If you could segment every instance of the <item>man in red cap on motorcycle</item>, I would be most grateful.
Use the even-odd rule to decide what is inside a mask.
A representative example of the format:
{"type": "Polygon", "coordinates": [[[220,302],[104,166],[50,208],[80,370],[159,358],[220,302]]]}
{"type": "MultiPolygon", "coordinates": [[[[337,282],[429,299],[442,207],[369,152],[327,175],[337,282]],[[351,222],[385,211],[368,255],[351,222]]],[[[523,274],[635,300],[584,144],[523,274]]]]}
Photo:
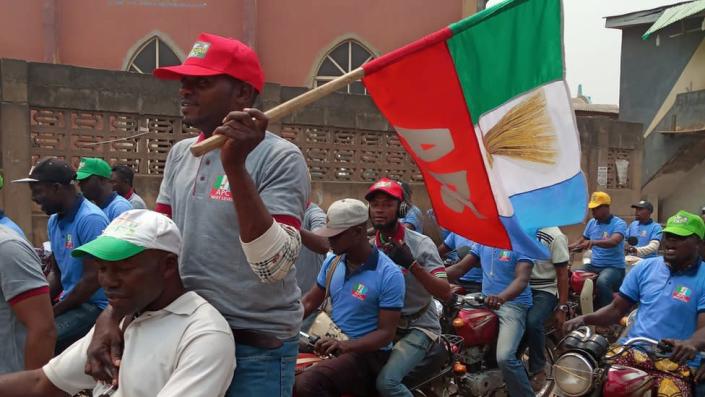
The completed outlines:
{"type": "MultiPolygon", "coordinates": [[[[699,371],[695,377],[688,376],[684,379],[680,375],[701,368],[700,358],[694,358],[698,341],[691,339],[696,330],[705,331],[705,267],[699,254],[705,232],[705,222],[697,215],[682,210],[668,220],[663,239],[664,256],[641,260],[627,275],[613,302],[593,313],[577,317],[564,323],[564,331],[569,332],[584,325],[606,326],[618,323],[621,318],[628,314],[634,305],[639,305],[634,323],[630,327],[627,338],[620,341],[637,337],[644,337],[656,340],[663,340],[674,347],[671,360],[688,365],[692,370],[684,366],[668,373],[653,370],[653,363],[646,363],[630,354],[619,354],[617,363],[643,368],[660,380],[659,395],[671,395],[660,390],[677,388],[685,395],[689,395],[692,381],[699,383],[704,380],[703,371],[699,371]]],[[[698,395],[702,395],[701,391],[702,385],[698,385],[698,395]]]]}
{"type": "Polygon", "coordinates": [[[386,364],[377,377],[377,390],[383,396],[413,396],[402,381],[424,358],[435,342],[439,340],[441,332],[439,316],[434,306],[433,297],[445,302],[450,298],[451,292],[444,265],[432,240],[428,237],[405,227],[400,220],[404,216],[399,212],[405,197],[401,183],[383,178],[370,187],[365,197],[369,204],[370,217],[375,231],[375,245],[389,256],[401,269],[404,276],[406,288],[405,301],[397,331],[397,341],[386,364]]]}

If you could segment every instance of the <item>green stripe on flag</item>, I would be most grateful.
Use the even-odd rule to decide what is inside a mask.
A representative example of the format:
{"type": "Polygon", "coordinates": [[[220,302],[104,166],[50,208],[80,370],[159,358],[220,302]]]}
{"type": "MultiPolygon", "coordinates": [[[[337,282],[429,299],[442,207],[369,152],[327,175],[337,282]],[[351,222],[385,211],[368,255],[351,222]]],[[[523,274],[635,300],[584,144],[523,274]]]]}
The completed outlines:
{"type": "Polygon", "coordinates": [[[549,82],[563,79],[563,66],[561,16],[561,0],[510,0],[451,25],[454,35],[447,41],[473,122],[477,122],[482,114],[499,106],[516,96],[549,82]]]}

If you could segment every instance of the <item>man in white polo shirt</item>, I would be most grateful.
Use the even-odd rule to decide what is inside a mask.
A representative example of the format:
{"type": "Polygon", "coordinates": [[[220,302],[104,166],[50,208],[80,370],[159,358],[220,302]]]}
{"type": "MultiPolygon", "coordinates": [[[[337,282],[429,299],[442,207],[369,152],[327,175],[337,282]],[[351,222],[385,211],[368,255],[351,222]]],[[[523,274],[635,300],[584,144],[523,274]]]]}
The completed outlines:
{"type": "Polygon", "coordinates": [[[195,292],[187,292],[182,285],[178,269],[178,257],[181,247],[181,236],[174,222],[160,214],[145,210],[131,210],[122,214],[112,222],[100,237],[72,251],[74,256],[92,255],[96,260],[99,281],[113,307],[131,315],[124,317],[121,325],[124,330],[124,350],[119,374],[114,374],[114,385],[98,384],[93,378],[85,374],[87,353],[93,330],[41,369],[10,374],[0,377],[0,397],[43,397],[73,395],[84,389],[94,389],[94,395],[99,396],[107,389],[116,389],[112,397],[143,397],[166,396],[203,397],[224,396],[234,371],[234,342],[230,328],[224,318],[208,303],[195,292]]]}

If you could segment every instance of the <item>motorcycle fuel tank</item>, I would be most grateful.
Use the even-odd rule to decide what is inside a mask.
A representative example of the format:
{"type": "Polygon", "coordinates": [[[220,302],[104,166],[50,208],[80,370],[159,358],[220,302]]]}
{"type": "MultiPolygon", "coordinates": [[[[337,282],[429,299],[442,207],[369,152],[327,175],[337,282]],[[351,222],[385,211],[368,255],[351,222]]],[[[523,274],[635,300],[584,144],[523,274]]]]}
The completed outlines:
{"type": "Polygon", "coordinates": [[[598,274],[592,272],[580,271],[573,271],[570,276],[570,287],[576,294],[580,294],[582,290],[585,280],[590,279],[594,279],[593,280],[597,278],[598,274]]]}
{"type": "Polygon", "coordinates": [[[610,367],[606,374],[603,386],[603,396],[618,397],[633,397],[652,396],[651,391],[653,384],[653,378],[646,372],[635,368],[617,365],[610,367]]]}
{"type": "Polygon", "coordinates": [[[484,345],[492,343],[497,339],[498,331],[498,318],[491,310],[484,308],[478,308],[476,309],[462,309],[456,318],[453,322],[457,334],[463,338],[465,346],[471,346],[484,345]]]}

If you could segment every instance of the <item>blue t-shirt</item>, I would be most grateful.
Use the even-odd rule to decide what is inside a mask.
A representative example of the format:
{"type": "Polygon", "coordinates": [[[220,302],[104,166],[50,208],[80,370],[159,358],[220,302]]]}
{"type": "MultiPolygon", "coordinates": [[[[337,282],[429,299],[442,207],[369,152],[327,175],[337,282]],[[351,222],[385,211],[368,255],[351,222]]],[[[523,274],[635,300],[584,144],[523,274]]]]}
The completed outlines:
{"type": "Polygon", "coordinates": [[[132,204],[126,199],[115,192],[113,192],[112,197],[106,206],[101,208],[107,217],[110,222],[124,212],[133,209],[132,204]]]}
{"type": "Polygon", "coordinates": [[[701,261],[699,265],[684,272],[673,273],[664,261],[663,257],[644,259],[636,265],[626,276],[619,290],[620,295],[631,302],[639,305],[635,321],[628,333],[627,338],[640,337],[646,337],[658,340],[665,338],[684,340],[690,338],[697,328],[697,318],[699,313],[705,311],[705,267],[701,261]]]}
{"type": "MultiPolygon", "coordinates": [[[[655,240],[661,241],[662,235],[662,228],[660,224],[650,219],[647,223],[642,224],[637,220],[633,221],[629,226],[625,238],[634,237],[638,239],[637,247],[642,247],[648,245],[650,241],[655,240]]],[[[657,257],[659,253],[656,252],[643,257],[648,258],[657,257]]]]}
{"type": "MultiPolygon", "coordinates": [[[[595,219],[590,219],[583,233],[584,238],[591,240],[604,240],[616,233],[626,236],[627,225],[621,218],[611,215],[607,223],[603,223],[599,222],[595,219]]],[[[625,268],[624,238],[618,245],[612,248],[605,248],[594,246],[592,247],[591,266],[598,268],[612,267],[615,268],[625,268]]]]}
{"type": "MultiPolygon", "coordinates": [[[[60,218],[58,214],[51,215],[48,222],[48,234],[53,254],[61,273],[61,284],[63,289],[62,300],[71,292],[83,275],[83,258],[75,258],[70,255],[73,249],[89,242],[99,236],[109,223],[107,218],[101,209],[80,195],[73,209],[66,213],[60,218]]],[[[102,289],[97,290],[88,301],[104,309],[107,305],[107,299],[102,289]]]]}
{"type": "MultiPolygon", "coordinates": [[[[516,267],[518,262],[526,262],[533,266],[535,261],[527,257],[517,255],[512,251],[488,247],[478,243],[477,242],[471,251],[480,261],[483,274],[482,285],[482,293],[486,295],[498,295],[503,291],[513,282],[516,277],[516,267]]],[[[532,305],[532,295],[528,282],[526,287],[512,302],[530,306],[532,305]]]]}
{"type": "MultiPolygon", "coordinates": [[[[451,232],[444,240],[443,244],[454,252],[459,248],[465,246],[472,250],[475,244],[474,242],[470,240],[451,232]]],[[[474,267],[458,279],[461,281],[472,282],[477,282],[482,283],[482,269],[478,267],[474,267]]],[[[456,255],[457,258],[457,252],[456,255]]]]}
{"type": "MultiPolygon", "coordinates": [[[[405,289],[404,277],[398,266],[388,257],[373,246],[372,252],[364,264],[353,273],[349,275],[345,264],[346,256],[342,257],[336,268],[331,280],[329,295],[332,303],[332,319],[341,330],[352,339],[361,338],[377,329],[380,310],[400,310],[404,307],[405,289]]],[[[325,288],[327,271],[336,255],[329,254],[325,260],[317,278],[317,284],[323,289],[325,288]]]]}
{"type": "Polygon", "coordinates": [[[21,237],[26,240],[27,240],[26,236],[21,228],[13,221],[10,218],[6,216],[5,215],[3,211],[0,211],[0,225],[4,226],[12,230],[18,234],[21,237]]]}
{"type": "Polygon", "coordinates": [[[410,224],[414,226],[414,231],[419,232],[417,233],[423,234],[423,219],[421,210],[416,206],[412,206],[407,213],[405,217],[401,219],[401,223],[410,224]]]}

